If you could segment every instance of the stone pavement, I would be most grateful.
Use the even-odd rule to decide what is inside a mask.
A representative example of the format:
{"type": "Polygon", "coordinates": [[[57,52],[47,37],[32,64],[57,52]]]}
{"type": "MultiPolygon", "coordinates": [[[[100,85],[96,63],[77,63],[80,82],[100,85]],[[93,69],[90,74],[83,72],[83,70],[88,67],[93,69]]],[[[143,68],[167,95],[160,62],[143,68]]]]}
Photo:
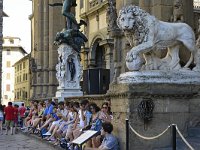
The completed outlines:
{"type": "Polygon", "coordinates": [[[28,136],[21,134],[23,133],[17,133],[19,134],[11,135],[0,135],[0,150],[55,150],[58,148],[54,148],[50,143],[42,142],[41,140],[31,137],[33,136],[28,136]]]}

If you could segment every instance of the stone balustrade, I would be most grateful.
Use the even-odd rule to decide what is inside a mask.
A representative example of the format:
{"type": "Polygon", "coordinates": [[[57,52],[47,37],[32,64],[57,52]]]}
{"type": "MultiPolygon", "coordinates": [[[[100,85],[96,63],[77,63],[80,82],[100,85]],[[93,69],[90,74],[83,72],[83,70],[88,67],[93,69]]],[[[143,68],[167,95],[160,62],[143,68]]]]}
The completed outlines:
{"type": "Polygon", "coordinates": [[[92,8],[100,4],[104,1],[106,0],[93,0],[89,2],[89,8],[92,8]]]}
{"type": "Polygon", "coordinates": [[[200,1],[194,1],[193,4],[194,8],[198,8],[196,9],[200,8],[200,1]]]}

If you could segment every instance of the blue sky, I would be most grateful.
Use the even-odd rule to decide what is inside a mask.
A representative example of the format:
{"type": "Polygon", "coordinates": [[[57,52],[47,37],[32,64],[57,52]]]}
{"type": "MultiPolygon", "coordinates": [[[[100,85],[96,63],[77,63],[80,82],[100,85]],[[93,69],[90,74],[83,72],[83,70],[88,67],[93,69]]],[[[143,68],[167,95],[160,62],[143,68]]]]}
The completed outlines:
{"type": "Polygon", "coordinates": [[[28,18],[29,16],[32,12],[32,2],[29,0],[4,0],[3,3],[4,12],[10,16],[8,17],[4,17],[3,20],[3,36],[9,36],[20,37],[21,39],[21,44],[27,52],[30,52],[31,46],[31,23],[29,19],[28,18]]]}

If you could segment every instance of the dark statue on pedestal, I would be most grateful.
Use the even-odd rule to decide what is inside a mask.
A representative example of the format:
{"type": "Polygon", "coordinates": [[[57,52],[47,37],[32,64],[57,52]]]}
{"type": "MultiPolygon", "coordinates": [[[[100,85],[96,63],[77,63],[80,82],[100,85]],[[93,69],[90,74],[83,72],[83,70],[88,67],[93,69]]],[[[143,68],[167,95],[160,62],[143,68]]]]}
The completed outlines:
{"type": "Polygon", "coordinates": [[[73,81],[76,70],[75,69],[75,64],[73,58],[69,58],[68,61],[68,65],[71,77],[71,79],[69,80],[73,81]]]}

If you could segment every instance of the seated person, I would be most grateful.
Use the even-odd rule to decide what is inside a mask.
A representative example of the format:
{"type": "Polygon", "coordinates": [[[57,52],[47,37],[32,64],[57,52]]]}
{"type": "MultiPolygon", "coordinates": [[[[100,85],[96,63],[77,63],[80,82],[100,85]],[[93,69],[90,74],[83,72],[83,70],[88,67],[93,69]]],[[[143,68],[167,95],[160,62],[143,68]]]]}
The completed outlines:
{"type": "Polygon", "coordinates": [[[22,129],[26,129],[28,132],[28,128],[30,124],[30,121],[32,118],[33,109],[34,105],[34,101],[31,101],[30,104],[30,110],[28,116],[25,118],[23,127],[22,128],[22,129]]]}
{"type": "MultiPolygon", "coordinates": [[[[66,135],[66,133],[69,127],[72,127],[75,122],[75,121],[77,117],[77,113],[75,107],[74,109],[74,105],[72,101],[69,105],[69,113],[66,121],[61,122],[61,124],[59,124],[59,128],[56,128],[56,126],[53,132],[54,134],[55,132],[54,137],[55,139],[59,139],[63,137],[62,136],[66,135]]],[[[59,141],[55,141],[54,145],[58,145],[59,143],[59,141]]]]}
{"type": "MultiPolygon", "coordinates": [[[[50,99],[46,101],[45,102],[46,107],[43,111],[42,109],[42,113],[39,115],[41,116],[34,119],[32,128],[34,128],[34,131],[36,127],[41,124],[44,124],[44,122],[50,119],[51,119],[51,118],[55,104],[54,101],[53,103],[50,99]]],[[[39,131],[43,128],[38,128],[38,132],[39,131]]]]}
{"type": "Polygon", "coordinates": [[[61,119],[57,116],[57,108],[55,107],[54,106],[53,111],[50,115],[50,118],[47,120],[46,121],[39,129],[40,130],[49,126],[51,122],[52,124],[53,121],[57,121],[61,119]]]}
{"type": "Polygon", "coordinates": [[[103,122],[111,122],[113,117],[109,111],[109,104],[106,102],[105,101],[102,105],[101,112],[99,117],[102,121],[103,122]]]}
{"type": "MultiPolygon", "coordinates": [[[[54,129],[55,129],[56,125],[57,125],[61,124],[59,123],[63,121],[63,117],[67,117],[68,113],[68,110],[64,108],[64,102],[59,102],[58,104],[57,115],[59,118],[59,120],[53,121],[47,133],[46,133],[43,135],[50,136],[54,129]]],[[[47,137],[46,139],[48,139],[47,137]]]]}
{"type": "Polygon", "coordinates": [[[100,146],[97,148],[90,148],[88,147],[83,150],[119,150],[119,145],[117,140],[115,136],[114,137],[112,133],[111,133],[113,130],[113,126],[112,124],[108,122],[104,122],[102,125],[101,135],[104,137],[102,142],[100,146]]]}
{"type": "Polygon", "coordinates": [[[81,100],[80,103],[80,109],[79,109],[77,118],[71,129],[67,130],[67,132],[65,138],[69,140],[69,141],[73,141],[71,140],[75,139],[82,134],[81,128],[82,129],[88,125],[89,125],[90,119],[91,121],[91,116],[92,116],[91,112],[88,111],[87,108],[89,104],[89,101],[87,100],[81,100]]]}

